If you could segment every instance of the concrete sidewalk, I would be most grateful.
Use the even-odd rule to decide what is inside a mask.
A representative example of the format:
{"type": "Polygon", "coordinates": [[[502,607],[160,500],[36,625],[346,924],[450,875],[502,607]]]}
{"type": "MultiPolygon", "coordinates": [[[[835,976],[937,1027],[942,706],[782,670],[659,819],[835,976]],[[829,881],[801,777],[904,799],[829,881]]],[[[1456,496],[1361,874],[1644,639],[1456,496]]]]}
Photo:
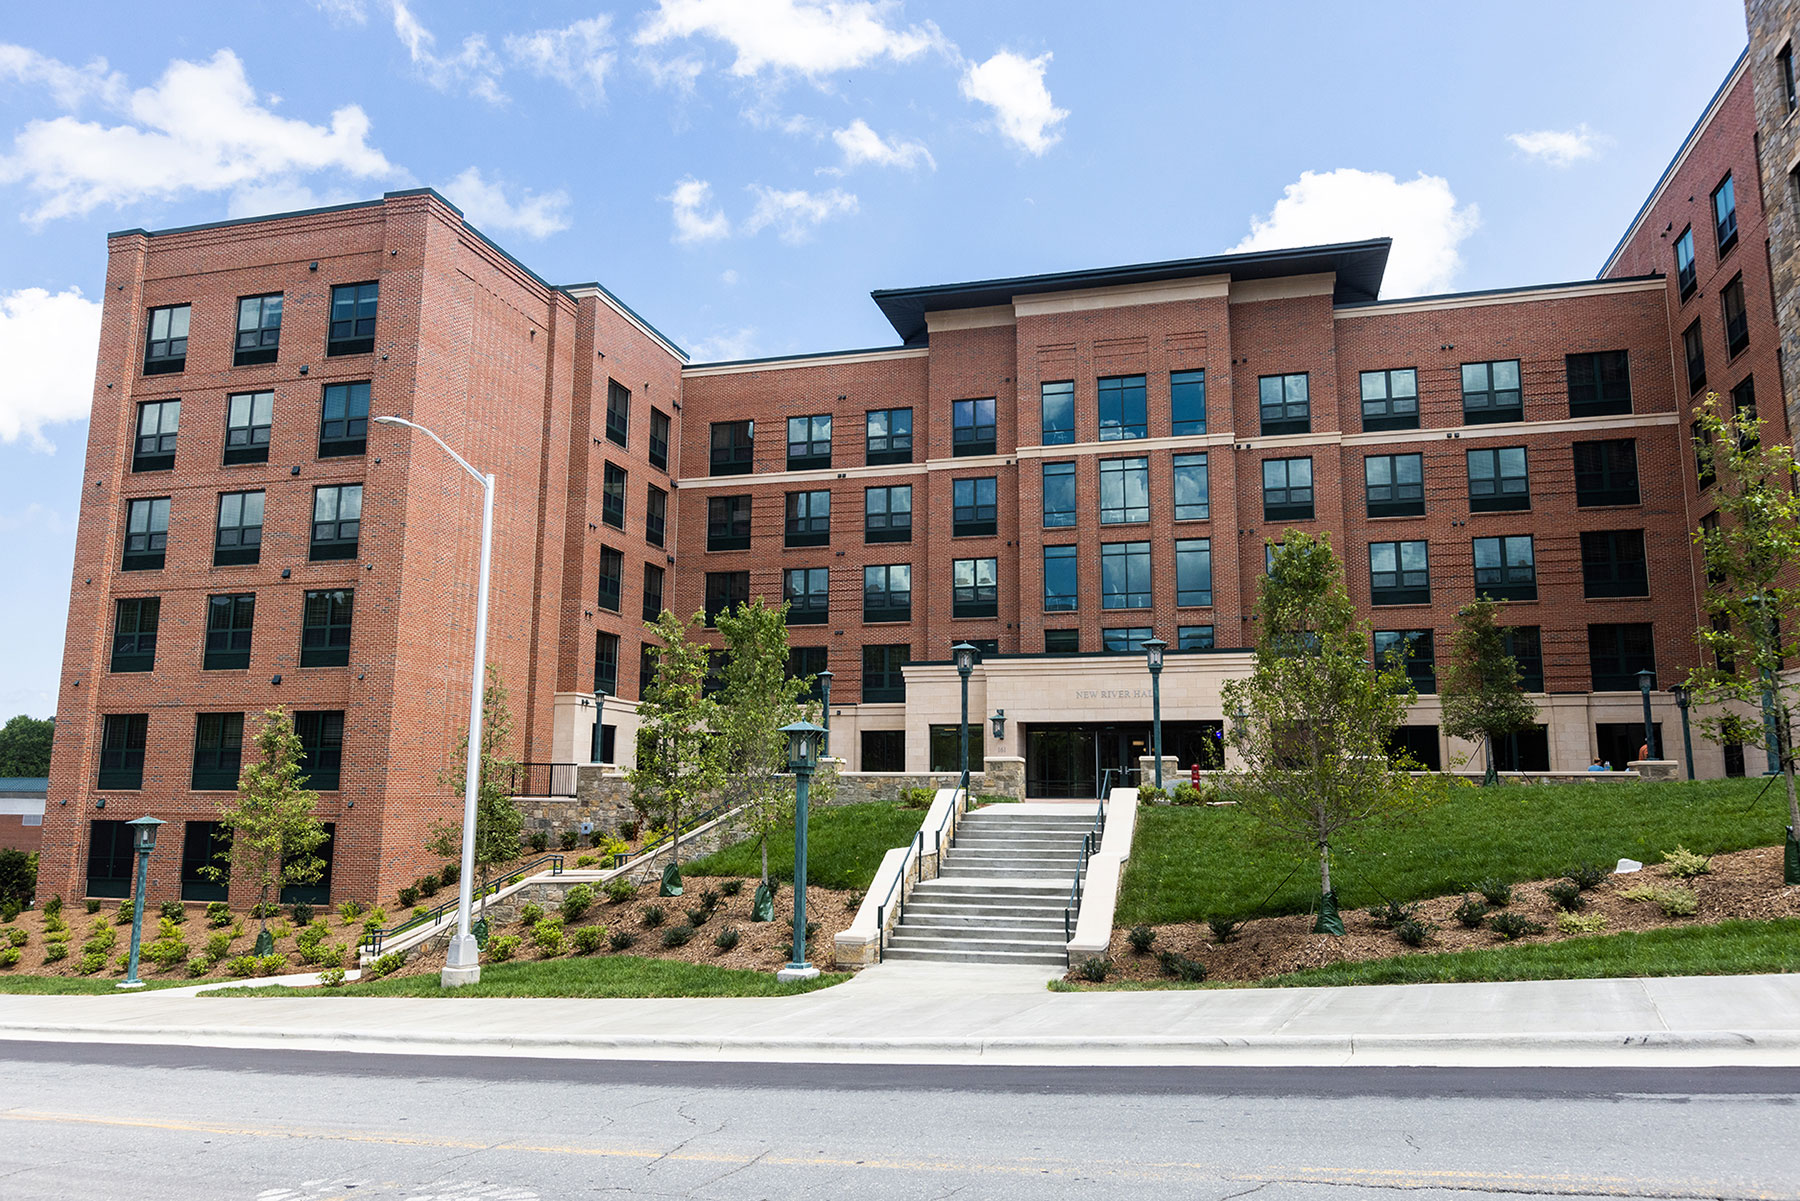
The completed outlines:
{"type": "Polygon", "coordinates": [[[1027,968],[891,963],[867,969],[845,985],[788,998],[618,1000],[402,998],[221,998],[153,992],[99,996],[0,996],[0,1039],[292,1048],[389,1053],[618,1059],[723,1059],[741,1061],[1048,1064],[1519,1065],[1800,1065],[1800,975],[1313,988],[1091,993],[1048,993],[1046,972],[1027,968]]]}

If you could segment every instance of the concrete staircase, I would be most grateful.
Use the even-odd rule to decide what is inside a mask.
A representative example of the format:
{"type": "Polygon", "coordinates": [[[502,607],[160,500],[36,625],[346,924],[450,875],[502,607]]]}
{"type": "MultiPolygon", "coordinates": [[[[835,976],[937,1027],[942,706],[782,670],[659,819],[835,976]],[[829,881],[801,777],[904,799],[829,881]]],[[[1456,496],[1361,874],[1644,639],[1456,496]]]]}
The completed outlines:
{"type": "Polygon", "coordinates": [[[883,955],[886,959],[1066,967],[1064,912],[1079,860],[1083,836],[1092,829],[1093,813],[1087,807],[996,804],[964,816],[937,879],[922,882],[914,888],[883,955]]]}

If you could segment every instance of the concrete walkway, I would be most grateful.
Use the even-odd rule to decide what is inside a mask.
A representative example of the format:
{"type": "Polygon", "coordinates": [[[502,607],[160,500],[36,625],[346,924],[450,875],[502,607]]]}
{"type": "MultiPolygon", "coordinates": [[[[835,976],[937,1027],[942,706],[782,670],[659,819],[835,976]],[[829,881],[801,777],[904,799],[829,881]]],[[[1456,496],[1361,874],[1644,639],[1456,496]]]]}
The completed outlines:
{"type": "Polygon", "coordinates": [[[396,1053],[618,1059],[723,1059],[739,1061],[1048,1064],[1516,1065],[1800,1065],[1800,975],[1316,988],[1092,993],[1049,993],[1046,971],[1031,968],[890,963],[867,969],[851,982],[802,996],[779,998],[616,1000],[303,997],[228,998],[152,992],[99,996],[0,996],[0,1039],[319,1049],[396,1053]]]}

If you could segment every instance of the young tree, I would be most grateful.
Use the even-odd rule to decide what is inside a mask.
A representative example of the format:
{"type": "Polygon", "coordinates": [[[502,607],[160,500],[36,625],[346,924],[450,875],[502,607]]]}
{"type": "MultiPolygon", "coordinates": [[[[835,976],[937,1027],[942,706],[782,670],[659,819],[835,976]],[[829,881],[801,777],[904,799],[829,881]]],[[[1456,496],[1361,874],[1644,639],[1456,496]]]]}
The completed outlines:
{"type": "Polygon", "coordinates": [[[1483,785],[1498,783],[1494,752],[1495,740],[1512,733],[1530,729],[1536,724],[1537,708],[1524,692],[1516,658],[1506,649],[1504,628],[1497,621],[1503,605],[1483,596],[1458,610],[1449,660],[1438,677],[1443,729],[1451,736],[1483,742],[1486,765],[1483,785]]]}
{"type": "Polygon", "coordinates": [[[1253,675],[1224,686],[1226,712],[1246,715],[1234,723],[1228,739],[1243,763],[1231,786],[1258,821],[1275,836],[1319,858],[1321,906],[1315,932],[1343,934],[1331,877],[1332,840],[1343,830],[1410,805],[1424,790],[1408,773],[1406,760],[1390,764],[1389,741],[1417,696],[1396,654],[1377,667],[1369,662],[1370,628],[1356,619],[1339,562],[1327,539],[1289,530],[1261,584],[1257,606],[1259,633],[1253,675]]]}
{"type": "Polygon", "coordinates": [[[42,777],[49,775],[54,719],[36,719],[23,714],[9,719],[0,730],[0,776],[25,777],[42,777]]]}
{"type": "Polygon", "coordinates": [[[781,728],[808,715],[802,700],[812,680],[787,676],[788,646],[785,605],[770,609],[760,597],[716,618],[727,652],[712,725],[714,736],[710,745],[721,801],[744,808],[748,826],[761,848],[763,885],[768,884],[768,844],[771,837],[792,825],[794,814],[794,781],[787,774],[787,746],[781,728]]]}
{"type": "Polygon", "coordinates": [[[679,848],[682,824],[693,807],[715,784],[714,760],[707,745],[719,710],[706,690],[709,663],[707,646],[692,637],[704,620],[698,612],[685,622],[666,609],[647,629],[662,644],[654,650],[655,668],[653,679],[644,687],[638,710],[637,766],[628,773],[633,806],[647,823],[672,831],[671,864],[673,879],[664,880],[670,890],[679,885],[679,848]]]}
{"type": "Polygon", "coordinates": [[[256,739],[261,761],[243,767],[234,799],[220,803],[221,823],[230,830],[229,869],[212,863],[200,869],[219,883],[230,877],[258,888],[259,946],[263,941],[272,890],[278,900],[280,890],[289,885],[317,882],[326,865],[316,852],[328,836],[316,812],[318,793],[306,788],[300,762],[303,750],[289,714],[281,707],[266,711],[256,739]]]}
{"type": "MultiPolygon", "coordinates": [[[[481,911],[484,916],[489,878],[494,866],[514,859],[519,853],[523,816],[512,794],[511,785],[516,763],[508,753],[513,726],[506,689],[498,668],[491,663],[486,664],[483,694],[481,749],[477,789],[474,864],[479,886],[481,911]]],[[[459,820],[434,827],[427,849],[448,859],[461,860],[463,828],[460,812],[467,778],[468,730],[460,737],[453,765],[440,773],[440,781],[458,797],[459,820]]]]}

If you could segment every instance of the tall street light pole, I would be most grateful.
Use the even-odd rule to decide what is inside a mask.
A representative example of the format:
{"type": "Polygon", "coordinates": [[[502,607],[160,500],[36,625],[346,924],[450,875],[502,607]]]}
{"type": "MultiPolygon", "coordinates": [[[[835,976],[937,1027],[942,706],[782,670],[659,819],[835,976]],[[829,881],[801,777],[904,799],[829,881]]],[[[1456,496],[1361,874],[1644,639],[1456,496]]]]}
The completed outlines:
{"type": "Polygon", "coordinates": [[[777,972],[777,980],[785,982],[815,979],[821,973],[806,960],[807,833],[809,783],[818,761],[818,751],[824,728],[802,720],[781,728],[788,739],[788,766],[796,778],[794,901],[793,930],[790,962],[777,972]]]}
{"type": "Polygon", "coordinates": [[[428,436],[484,488],[473,664],[471,673],[468,748],[466,765],[462,851],[456,933],[452,936],[440,978],[441,986],[448,988],[477,983],[480,978],[479,948],[472,930],[472,895],[482,739],[483,698],[495,480],[494,474],[479,472],[430,429],[398,416],[377,416],[374,423],[405,426],[428,436]]]}
{"type": "Polygon", "coordinates": [[[1162,731],[1160,709],[1160,676],[1163,666],[1163,657],[1167,644],[1162,640],[1154,637],[1142,643],[1153,687],[1153,752],[1155,759],[1155,770],[1154,774],[1155,788],[1159,790],[1163,787],[1162,731]]]}
{"type": "Polygon", "coordinates": [[[961,774],[959,788],[966,801],[969,778],[968,739],[968,691],[976,647],[964,641],[952,647],[955,665],[960,678],[961,692],[960,757],[961,774]]]}
{"type": "Polygon", "coordinates": [[[1659,758],[1658,749],[1655,743],[1651,705],[1651,693],[1654,682],[1654,673],[1646,669],[1637,673],[1643,708],[1644,738],[1645,757],[1650,760],[1659,758]]]}
{"type": "Polygon", "coordinates": [[[828,669],[818,673],[822,694],[822,733],[820,756],[824,758],[830,755],[831,684],[835,674],[828,669]]]}
{"type": "Polygon", "coordinates": [[[116,987],[123,989],[135,989],[144,986],[137,973],[140,954],[141,935],[147,882],[147,862],[155,846],[158,829],[164,822],[153,817],[144,816],[126,823],[127,828],[132,830],[137,857],[136,883],[127,975],[116,987]]]}
{"type": "Polygon", "coordinates": [[[1677,684],[1670,688],[1675,697],[1680,716],[1686,764],[1686,776],[1689,781],[1695,781],[1695,772],[1689,715],[1690,695],[1688,686],[1684,684],[1677,684]]]}

